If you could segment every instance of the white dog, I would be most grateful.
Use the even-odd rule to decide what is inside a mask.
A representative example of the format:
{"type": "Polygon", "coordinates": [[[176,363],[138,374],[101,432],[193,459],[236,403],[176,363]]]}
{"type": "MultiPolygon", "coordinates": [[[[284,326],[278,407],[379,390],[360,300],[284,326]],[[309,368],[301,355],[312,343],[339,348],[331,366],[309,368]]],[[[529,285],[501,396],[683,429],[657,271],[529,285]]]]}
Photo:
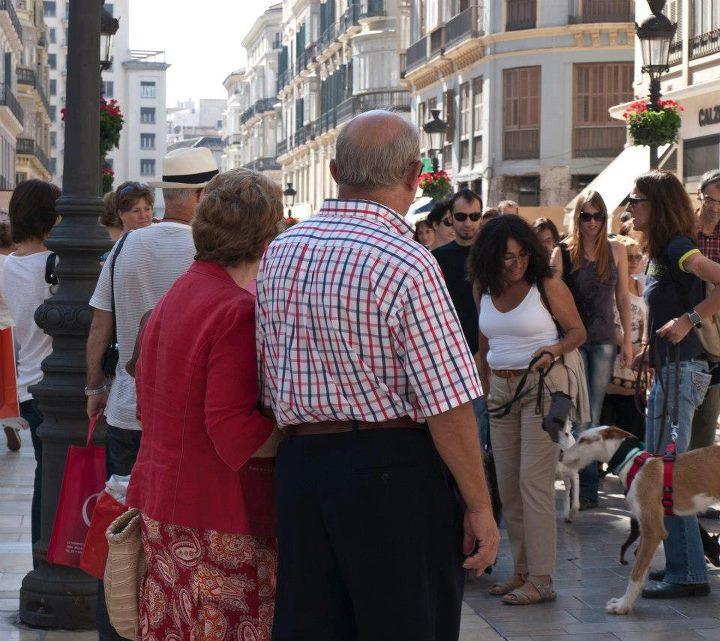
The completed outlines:
{"type": "MultiPolygon", "coordinates": [[[[573,522],[579,510],[579,491],[580,489],[578,469],[569,468],[561,459],[557,464],[556,469],[556,480],[562,480],[565,488],[564,494],[563,513],[565,522],[569,523],[573,522]]],[[[563,431],[559,433],[558,438],[561,453],[569,450],[576,442],[571,430],[571,423],[568,419],[565,424],[563,431]]]]}

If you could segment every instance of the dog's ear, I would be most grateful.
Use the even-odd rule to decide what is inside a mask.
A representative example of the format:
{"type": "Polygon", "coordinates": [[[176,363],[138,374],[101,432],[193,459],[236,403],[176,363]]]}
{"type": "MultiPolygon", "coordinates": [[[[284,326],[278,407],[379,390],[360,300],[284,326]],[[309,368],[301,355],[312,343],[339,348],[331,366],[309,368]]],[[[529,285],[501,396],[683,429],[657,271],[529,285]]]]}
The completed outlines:
{"type": "Polygon", "coordinates": [[[614,426],[608,426],[600,430],[601,438],[606,440],[617,439],[633,438],[633,435],[626,431],[618,427],[614,426]]]}

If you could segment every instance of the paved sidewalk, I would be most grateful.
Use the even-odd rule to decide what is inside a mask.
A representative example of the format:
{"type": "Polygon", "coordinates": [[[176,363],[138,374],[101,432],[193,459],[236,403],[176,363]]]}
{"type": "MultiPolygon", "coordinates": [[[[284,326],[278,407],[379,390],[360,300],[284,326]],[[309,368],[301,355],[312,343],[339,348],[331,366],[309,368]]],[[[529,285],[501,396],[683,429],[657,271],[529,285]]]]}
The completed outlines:
{"type": "MultiPolygon", "coordinates": [[[[604,604],[611,597],[623,594],[628,568],[618,564],[619,548],[629,528],[627,513],[617,480],[612,478],[604,480],[602,509],[582,513],[575,524],[567,525],[558,518],[558,569],[555,582],[559,597],[555,603],[526,607],[503,606],[498,598],[487,595],[487,589],[493,581],[510,573],[511,565],[506,536],[503,541],[500,559],[494,575],[468,579],[462,621],[461,641],[649,641],[720,641],[720,572],[713,570],[713,594],[708,598],[665,601],[640,601],[634,614],[623,617],[605,615],[604,604]]],[[[4,450],[4,438],[0,432],[0,579],[0,641],[94,641],[98,637],[95,631],[79,632],[33,630],[18,624],[17,614],[19,589],[22,579],[32,565],[29,538],[33,466],[33,456],[28,433],[19,454],[4,450]]],[[[709,521],[705,525],[712,531],[720,530],[720,522],[709,521]]]]}

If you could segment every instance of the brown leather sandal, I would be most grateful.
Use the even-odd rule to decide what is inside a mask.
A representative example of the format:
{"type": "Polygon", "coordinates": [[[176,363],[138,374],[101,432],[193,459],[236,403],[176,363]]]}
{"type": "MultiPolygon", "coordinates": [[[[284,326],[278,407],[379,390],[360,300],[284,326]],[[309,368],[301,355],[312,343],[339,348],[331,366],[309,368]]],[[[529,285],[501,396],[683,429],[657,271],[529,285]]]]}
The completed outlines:
{"type": "Polygon", "coordinates": [[[526,575],[515,574],[508,580],[504,582],[498,582],[491,586],[488,591],[490,595],[499,596],[503,596],[522,586],[526,581],[526,575]]]}
{"type": "Polygon", "coordinates": [[[509,605],[527,605],[554,601],[557,596],[553,588],[552,581],[545,583],[532,581],[528,579],[522,586],[515,589],[503,596],[502,603],[509,605]]]}

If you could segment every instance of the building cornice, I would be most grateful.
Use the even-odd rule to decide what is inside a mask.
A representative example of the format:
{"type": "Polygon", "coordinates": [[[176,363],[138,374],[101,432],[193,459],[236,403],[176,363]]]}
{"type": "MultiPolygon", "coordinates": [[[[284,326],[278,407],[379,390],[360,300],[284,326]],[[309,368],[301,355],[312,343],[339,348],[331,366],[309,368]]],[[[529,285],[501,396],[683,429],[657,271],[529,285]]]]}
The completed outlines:
{"type": "Polygon", "coordinates": [[[263,31],[267,28],[275,27],[280,28],[282,25],[282,3],[269,7],[256,21],[244,37],[241,42],[242,47],[247,50],[252,49],[255,43],[262,37],[263,31]]]}

